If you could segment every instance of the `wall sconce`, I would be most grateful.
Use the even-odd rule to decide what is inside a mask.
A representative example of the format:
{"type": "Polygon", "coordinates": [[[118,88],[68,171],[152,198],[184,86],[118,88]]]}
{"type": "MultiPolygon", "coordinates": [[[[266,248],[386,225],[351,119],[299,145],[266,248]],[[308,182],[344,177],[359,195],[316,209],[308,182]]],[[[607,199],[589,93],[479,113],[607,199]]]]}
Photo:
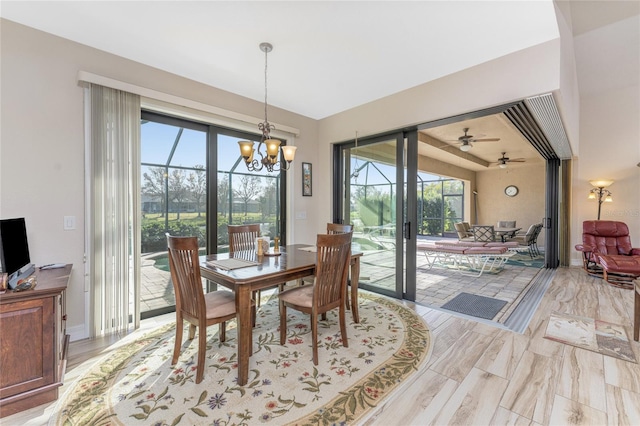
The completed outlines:
{"type": "Polygon", "coordinates": [[[604,188],[606,188],[615,182],[612,180],[602,179],[604,180],[592,180],[588,182],[595,188],[591,189],[589,194],[588,199],[593,199],[598,201],[598,211],[597,220],[600,220],[601,212],[601,206],[603,202],[612,202],[612,193],[608,190],[604,188]]]}

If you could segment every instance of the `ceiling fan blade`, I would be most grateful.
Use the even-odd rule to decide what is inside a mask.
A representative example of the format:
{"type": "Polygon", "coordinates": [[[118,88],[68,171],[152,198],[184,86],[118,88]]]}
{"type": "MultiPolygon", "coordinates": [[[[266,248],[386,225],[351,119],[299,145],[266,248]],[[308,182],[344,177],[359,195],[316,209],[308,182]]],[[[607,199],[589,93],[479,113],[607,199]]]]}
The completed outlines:
{"type": "Polygon", "coordinates": [[[518,158],[516,159],[511,159],[506,161],[513,162],[524,162],[527,160],[523,158],[518,158]]]}
{"type": "Polygon", "coordinates": [[[486,138],[484,139],[474,139],[471,141],[476,142],[493,142],[500,141],[500,138],[486,138]]]}

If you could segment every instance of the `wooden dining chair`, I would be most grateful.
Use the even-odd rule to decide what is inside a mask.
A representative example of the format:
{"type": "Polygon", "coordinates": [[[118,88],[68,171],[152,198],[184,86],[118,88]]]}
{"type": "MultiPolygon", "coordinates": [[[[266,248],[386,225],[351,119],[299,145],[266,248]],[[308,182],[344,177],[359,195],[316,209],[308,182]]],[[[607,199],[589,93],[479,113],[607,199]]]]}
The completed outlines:
{"type": "Polygon", "coordinates": [[[327,223],[327,234],[348,233],[353,232],[353,225],[347,224],[346,224],[327,223]]]}
{"type": "Polygon", "coordinates": [[[317,239],[316,278],[314,284],[302,286],[283,291],[279,294],[280,320],[280,341],[281,345],[285,344],[287,332],[287,308],[291,308],[310,315],[314,365],[318,365],[318,316],[335,308],[339,308],[339,320],[343,346],[348,347],[345,316],[345,302],[348,268],[350,261],[352,232],[337,234],[318,234],[317,239]]]}
{"type": "Polygon", "coordinates": [[[247,225],[228,225],[227,227],[229,239],[229,252],[232,253],[239,251],[251,250],[255,250],[255,242],[256,238],[260,237],[260,224],[249,224],[247,225]]]}
{"type": "Polygon", "coordinates": [[[225,322],[236,317],[235,296],[233,292],[220,290],[204,294],[200,271],[197,237],[181,237],[168,235],[167,239],[169,260],[171,276],[175,293],[176,307],[176,337],[171,365],[175,365],[178,359],[182,345],[183,321],[187,320],[190,324],[188,340],[192,340],[198,327],[198,353],[196,383],[200,383],[203,378],[206,349],[206,330],[209,325],[219,324],[219,341],[224,342],[226,338],[225,322]]]}
{"type": "MultiPolygon", "coordinates": [[[[327,223],[327,234],[331,234],[348,233],[353,231],[353,225],[331,223],[327,223]]],[[[298,283],[299,285],[304,284],[311,284],[315,281],[315,276],[309,276],[304,278],[298,283]]],[[[347,301],[347,310],[348,308],[348,299],[347,301]]]]}
{"type": "MultiPolygon", "coordinates": [[[[260,237],[260,224],[248,224],[246,225],[227,225],[229,241],[229,253],[233,253],[243,251],[255,250],[255,242],[256,238],[260,237]]],[[[261,293],[259,289],[253,293],[253,298],[256,303],[256,306],[260,306],[260,301],[261,293]]]]}
{"type": "MultiPolygon", "coordinates": [[[[353,225],[345,224],[327,223],[327,234],[349,233],[353,231],[353,225]]],[[[349,292],[347,287],[345,290],[346,291],[345,302],[347,310],[350,310],[349,292]]],[[[322,318],[326,320],[326,312],[322,318]]],[[[311,276],[311,280],[315,279],[311,276]]],[[[348,288],[349,283],[348,281],[347,286],[348,288]]]]}

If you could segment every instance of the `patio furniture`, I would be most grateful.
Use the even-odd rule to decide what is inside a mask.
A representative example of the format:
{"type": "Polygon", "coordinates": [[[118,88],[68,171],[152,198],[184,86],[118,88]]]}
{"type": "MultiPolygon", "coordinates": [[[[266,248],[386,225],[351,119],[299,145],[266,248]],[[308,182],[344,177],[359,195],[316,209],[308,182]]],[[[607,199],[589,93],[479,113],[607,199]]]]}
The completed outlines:
{"type": "Polygon", "coordinates": [[[541,222],[538,224],[532,224],[529,228],[525,234],[517,234],[514,238],[517,242],[523,246],[527,247],[531,258],[533,258],[540,254],[540,252],[537,246],[537,239],[543,226],[541,222]]]}
{"type": "Polygon", "coordinates": [[[583,221],[583,244],[579,244],[574,247],[583,254],[583,266],[586,272],[594,276],[602,277],[610,284],[621,288],[632,289],[633,285],[632,281],[640,276],[640,248],[632,248],[628,227],[624,222],[597,220],[583,221]]]}
{"type": "Polygon", "coordinates": [[[474,225],[472,228],[474,239],[474,241],[479,242],[495,242],[495,231],[494,226],[482,225],[474,225]]]}
{"type": "Polygon", "coordinates": [[[473,240],[473,233],[470,226],[468,222],[457,222],[459,223],[454,223],[454,227],[457,233],[459,240],[463,241],[466,240],[473,240]]]}
{"type": "Polygon", "coordinates": [[[456,245],[418,244],[417,249],[423,252],[427,260],[429,271],[434,266],[438,264],[445,266],[451,266],[463,275],[478,277],[485,272],[499,272],[508,259],[514,255],[507,246],[466,246],[462,244],[456,245]],[[467,270],[473,271],[474,273],[467,272],[467,270]]]}
{"type": "Polygon", "coordinates": [[[496,225],[496,234],[501,236],[502,240],[504,241],[508,238],[513,238],[516,234],[521,228],[516,228],[516,220],[510,221],[498,221],[496,225]]]}

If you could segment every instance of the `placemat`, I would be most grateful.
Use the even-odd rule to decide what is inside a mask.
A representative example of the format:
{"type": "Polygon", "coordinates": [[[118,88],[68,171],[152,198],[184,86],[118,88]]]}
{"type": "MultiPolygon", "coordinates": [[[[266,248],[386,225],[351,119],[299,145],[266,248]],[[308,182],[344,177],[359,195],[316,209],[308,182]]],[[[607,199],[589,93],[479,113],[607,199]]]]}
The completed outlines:
{"type": "Polygon", "coordinates": [[[210,266],[215,267],[226,270],[232,270],[241,268],[246,267],[258,265],[260,263],[256,262],[238,258],[231,258],[227,259],[224,259],[208,261],[205,263],[210,266]]]}

